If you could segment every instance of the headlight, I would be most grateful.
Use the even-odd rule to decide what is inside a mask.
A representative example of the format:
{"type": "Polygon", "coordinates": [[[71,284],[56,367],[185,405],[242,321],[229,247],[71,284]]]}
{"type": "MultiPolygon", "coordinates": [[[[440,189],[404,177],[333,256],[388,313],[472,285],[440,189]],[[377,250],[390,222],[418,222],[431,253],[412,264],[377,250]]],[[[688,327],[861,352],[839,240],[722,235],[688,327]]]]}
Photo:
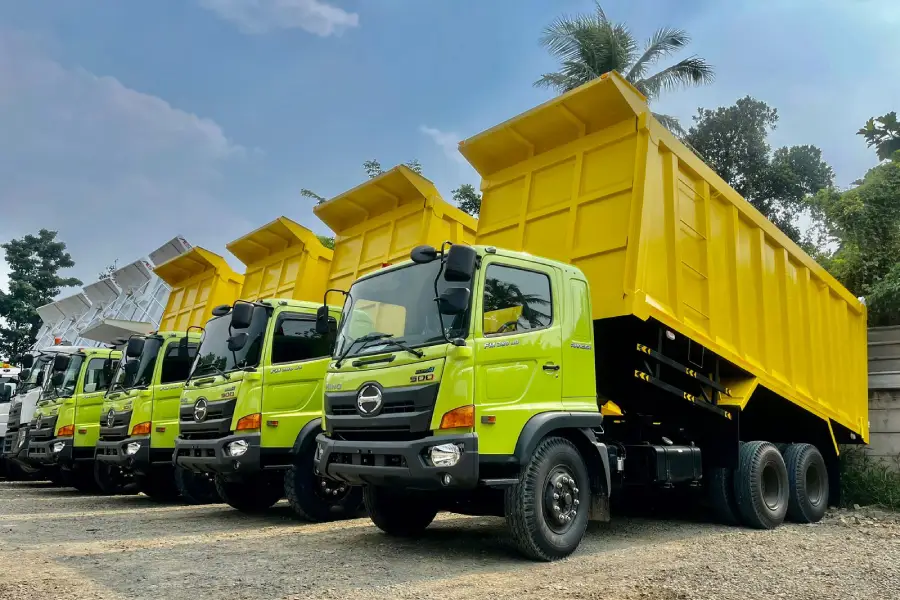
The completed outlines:
{"type": "Polygon", "coordinates": [[[131,456],[135,455],[140,449],[141,445],[137,442],[132,442],[127,444],[125,451],[126,455],[131,456]]]}
{"type": "Polygon", "coordinates": [[[63,442],[55,442],[53,445],[52,449],[54,453],[60,453],[65,447],[65,443],[63,442]]]}
{"type": "Polygon", "coordinates": [[[459,447],[454,444],[442,444],[431,448],[429,453],[432,464],[437,467],[451,467],[457,464],[460,460],[461,454],[459,447]]]}
{"type": "Polygon", "coordinates": [[[227,456],[232,457],[238,457],[244,455],[247,451],[249,447],[249,443],[244,440],[238,440],[229,443],[225,447],[225,452],[227,456]]]}

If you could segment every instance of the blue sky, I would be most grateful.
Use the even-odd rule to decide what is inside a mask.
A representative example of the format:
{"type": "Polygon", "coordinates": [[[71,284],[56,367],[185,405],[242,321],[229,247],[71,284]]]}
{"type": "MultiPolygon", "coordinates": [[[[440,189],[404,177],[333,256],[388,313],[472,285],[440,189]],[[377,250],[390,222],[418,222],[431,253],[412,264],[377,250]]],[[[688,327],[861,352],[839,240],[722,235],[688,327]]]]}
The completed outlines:
{"type": "MultiPolygon", "coordinates": [[[[326,234],[299,189],[306,187],[331,197],[364,180],[360,164],[377,157],[385,167],[417,157],[447,199],[458,183],[477,183],[476,175],[455,151],[456,142],[546,100],[552,93],[531,87],[534,79],[556,66],[537,42],[542,28],[560,14],[591,10],[590,0],[80,0],[0,0],[0,129],[6,138],[0,153],[0,241],[45,227],[58,230],[78,263],[74,273],[89,283],[100,268],[117,258],[121,265],[144,255],[177,234],[228,257],[224,244],[282,214],[326,234]]],[[[689,120],[699,106],[714,108],[749,94],[779,109],[781,120],[773,144],[818,144],[843,186],[862,175],[876,160],[855,132],[868,117],[900,108],[900,3],[895,0],[608,0],[602,4],[612,19],[627,22],[641,40],[663,25],[685,28],[694,37],[690,49],[715,65],[718,80],[711,86],[666,95],[654,108],[689,120]]]]}

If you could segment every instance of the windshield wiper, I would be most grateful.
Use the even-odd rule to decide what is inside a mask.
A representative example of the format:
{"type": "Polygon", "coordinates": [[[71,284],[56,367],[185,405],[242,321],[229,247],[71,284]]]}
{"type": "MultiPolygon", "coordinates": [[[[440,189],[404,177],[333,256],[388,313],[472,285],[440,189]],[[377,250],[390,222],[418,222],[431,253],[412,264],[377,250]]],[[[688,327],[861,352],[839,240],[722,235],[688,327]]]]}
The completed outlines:
{"type": "Polygon", "coordinates": [[[359,337],[351,341],[346,348],[341,354],[335,364],[336,368],[339,368],[350,352],[354,345],[360,342],[364,343],[363,348],[366,343],[393,337],[393,334],[377,332],[372,332],[370,333],[359,337]]]}
{"type": "MultiPolygon", "coordinates": [[[[424,352],[410,347],[406,343],[397,339],[385,338],[373,341],[379,341],[387,345],[392,345],[412,354],[418,358],[424,357],[424,352]]],[[[371,344],[366,342],[360,349],[361,350],[371,344]]]]}
{"type": "Polygon", "coordinates": [[[230,375],[226,372],[218,368],[213,362],[199,365],[197,369],[192,373],[188,377],[185,382],[186,384],[197,375],[197,371],[207,368],[210,368],[216,372],[214,373],[221,375],[226,380],[230,379],[230,375]]]}

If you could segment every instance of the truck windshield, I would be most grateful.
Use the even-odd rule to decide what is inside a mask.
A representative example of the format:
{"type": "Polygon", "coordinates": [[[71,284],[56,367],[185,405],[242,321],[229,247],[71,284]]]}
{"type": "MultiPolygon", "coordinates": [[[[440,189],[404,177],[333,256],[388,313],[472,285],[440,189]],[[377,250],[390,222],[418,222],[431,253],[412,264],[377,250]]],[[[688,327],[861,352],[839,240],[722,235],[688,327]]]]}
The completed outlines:
{"type": "Polygon", "coordinates": [[[80,371],[85,359],[83,355],[73,355],[63,375],[62,382],[59,386],[53,386],[52,381],[52,372],[44,388],[44,399],[59,397],[65,398],[74,395],[80,371]]]}
{"type": "Polygon", "coordinates": [[[52,356],[46,355],[40,355],[35,360],[27,379],[21,383],[17,390],[17,394],[20,395],[30,390],[43,383],[46,369],[49,364],[52,360],[52,356]]]}
{"type": "Polygon", "coordinates": [[[154,337],[146,337],[140,357],[132,358],[120,362],[113,380],[113,384],[109,387],[109,392],[120,390],[127,390],[138,387],[147,387],[151,385],[158,354],[163,342],[162,338],[154,337]],[[125,365],[134,361],[138,363],[137,369],[131,374],[127,373],[125,365]]]}
{"type": "Polygon", "coordinates": [[[214,318],[208,322],[191,373],[191,378],[222,372],[227,373],[234,370],[257,366],[260,360],[264,334],[268,320],[268,310],[262,306],[257,306],[254,310],[251,325],[245,330],[234,330],[230,328],[231,319],[230,315],[214,318]],[[233,351],[228,349],[228,338],[242,332],[248,333],[248,338],[242,349],[233,351]]]}
{"type": "MultiPolygon", "coordinates": [[[[344,307],[340,329],[335,347],[334,356],[341,356],[353,341],[365,335],[384,334],[411,347],[418,347],[444,342],[435,298],[434,281],[442,264],[437,260],[424,264],[415,264],[395,269],[358,281],[352,285],[344,307]]],[[[448,337],[465,337],[469,318],[468,313],[454,317],[444,315],[443,320],[448,337]]],[[[360,355],[383,352],[387,349],[395,349],[394,345],[374,341],[367,343],[354,344],[348,356],[360,355]]],[[[437,285],[439,293],[449,286],[442,277],[437,285]]]]}

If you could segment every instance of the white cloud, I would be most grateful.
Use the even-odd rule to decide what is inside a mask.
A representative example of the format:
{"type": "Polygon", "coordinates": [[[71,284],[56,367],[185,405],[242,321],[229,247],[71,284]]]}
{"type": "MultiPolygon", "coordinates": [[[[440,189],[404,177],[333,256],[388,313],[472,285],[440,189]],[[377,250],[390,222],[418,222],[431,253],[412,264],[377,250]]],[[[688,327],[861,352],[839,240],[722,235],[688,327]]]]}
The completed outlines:
{"type": "Polygon", "coordinates": [[[359,17],[358,13],[351,13],[321,0],[199,0],[201,6],[214,12],[222,18],[236,24],[244,32],[250,34],[262,34],[273,30],[298,28],[323,37],[341,34],[345,29],[359,27],[359,17]]]}
{"type": "Polygon", "coordinates": [[[0,128],[6,141],[0,148],[0,242],[45,228],[58,231],[77,265],[71,274],[89,283],[103,267],[118,258],[119,265],[135,260],[177,235],[224,254],[224,244],[256,226],[243,218],[247,209],[233,210],[242,198],[235,182],[251,166],[256,154],[229,139],[217,122],[174,107],[161,98],[130,89],[113,77],[101,77],[79,68],[68,69],[46,56],[37,45],[21,35],[0,29],[0,128]]]}
{"type": "Polygon", "coordinates": [[[459,141],[462,139],[457,133],[451,132],[445,132],[436,128],[423,125],[418,128],[421,133],[431,138],[434,143],[440,147],[448,158],[460,164],[467,164],[463,156],[459,153],[458,148],[459,141]]]}

